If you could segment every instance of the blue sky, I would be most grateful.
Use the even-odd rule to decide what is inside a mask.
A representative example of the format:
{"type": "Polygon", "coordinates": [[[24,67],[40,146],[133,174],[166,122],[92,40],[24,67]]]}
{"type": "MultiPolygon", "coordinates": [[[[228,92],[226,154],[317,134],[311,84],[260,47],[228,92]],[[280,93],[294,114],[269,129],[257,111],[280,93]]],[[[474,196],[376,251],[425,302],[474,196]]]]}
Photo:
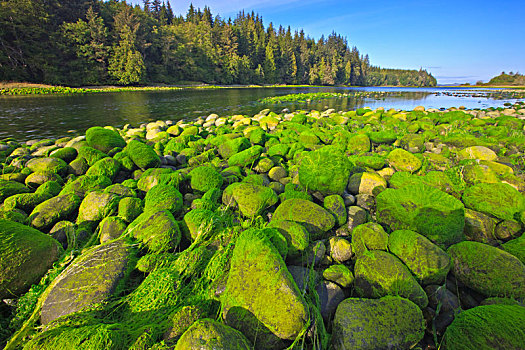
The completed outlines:
{"type": "MultiPolygon", "coordinates": [[[[486,81],[505,70],[525,74],[525,0],[503,0],[495,1],[477,0],[413,0],[277,0],[192,0],[193,6],[202,8],[206,5],[210,7],[214,15],[219,14],[222,18],[233,17],[241,10],[254,11],[262,15],[266,27],[271,21],[276,25],[291,26],[292,30],[303,28],[306,34],[317,39],[334,31],[347,38],[351,46],[357,46],[361,53],[369,55],[372,64],[387,68],[427,69],[437,78],[439,84],[486,81]]],[[[180,0],[170,0],[175,14],[186,14],[190,1],[180,0]]],[[[128,1],[128,3],[142,4],[141,0],[128,1]]]]}

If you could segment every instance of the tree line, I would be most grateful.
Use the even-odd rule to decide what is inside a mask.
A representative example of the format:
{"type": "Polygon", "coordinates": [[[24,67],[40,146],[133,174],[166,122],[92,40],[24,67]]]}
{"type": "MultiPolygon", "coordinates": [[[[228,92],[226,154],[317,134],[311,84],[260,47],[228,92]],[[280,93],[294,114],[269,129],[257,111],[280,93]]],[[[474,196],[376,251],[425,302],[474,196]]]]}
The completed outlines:
{"type": "Polygon", "coordinates": [[[351,47],[346,38],[334,33],[316,40],[308,36],[301,30],[292,31],[290,27],[275,28],[271,22],[265,27],[259,14],[241,12],[233,19],[213,15],[208,6],[198,10],[191,4],[185,16],[174,14],[170,4],[159,0],[144,0],[142,6],[133,6],[118,0],[0,0],[0,80],[24,81],[74,86],[112,84],[127,85],[161,83],[172,84],[194,81],[216,84],[297,84],[366,86],[377,85],[436,86],[436,79],[425,70],[409,70],[387,69],[371,66],[368,55],[362,55],[355,46],[351,47]]]}

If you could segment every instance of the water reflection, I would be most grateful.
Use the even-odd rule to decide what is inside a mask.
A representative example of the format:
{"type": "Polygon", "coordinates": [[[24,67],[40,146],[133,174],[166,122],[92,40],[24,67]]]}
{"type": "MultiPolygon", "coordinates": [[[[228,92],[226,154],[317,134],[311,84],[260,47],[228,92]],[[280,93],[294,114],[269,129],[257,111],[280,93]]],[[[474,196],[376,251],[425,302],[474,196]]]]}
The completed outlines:
{"type": "Polygon", "coordinates": [[[285,108],[292,110],[304,110],[333,108],[337,110],[350,110],[366,106],[373,108],[381,107],[411,110],[420,104],[428,108],[445,108],[463,106],[467,108],[482,108],[502,106],[508,100],[495,100],[482,97],[484,89],[474,90],[475,94],[463,94],[473,89],[428,89],[406,88],[336,88],[282,88],[250,89],[246,88],[232,89],[129,92],[66,96],[17,96],[0,98],[0,138],[13,137],[19,140],[25,140],[33,138],[60,137],[73,133],[83,133],[87,128],[97,125],[111,125],[120,127],[128,123],[136,126],[145,122],[162,119],[167,120],[189,119],[214,113],[221,115],[243,114],[252,115],[265,108],[278,112],[285,108]],[[277,104],[266,105],[256,102],[264,97],[294,93],[319,91],[330,92],[364,91],[371,92],[389,92],[375,97],[354,97],[299,103],[277,104]]]}

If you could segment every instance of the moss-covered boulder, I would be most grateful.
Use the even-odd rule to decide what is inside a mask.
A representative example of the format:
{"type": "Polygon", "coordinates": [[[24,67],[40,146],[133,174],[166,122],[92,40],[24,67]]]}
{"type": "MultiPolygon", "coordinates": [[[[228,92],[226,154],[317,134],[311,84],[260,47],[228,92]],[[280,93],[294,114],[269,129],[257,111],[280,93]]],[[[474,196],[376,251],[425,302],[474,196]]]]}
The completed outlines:
{"type": "Polygon", "coordinates": [[[295,222],[285,220],[281,221],[277,221],[273,220],[270,224],[269,227],[277,229],[285,238],[287,242],[288,248],[288,252],[287,256],[290,258],[296,258],[302,256],[302,255],[308,247],[309,243],[309,234],[307,230],[301,225],[295,222]]]}
{"type": "Polygon", "coordinates": [[[333,215],[336,220],[336,227],[339,227],[343,225],[347,222],[347,211],[345,205],[344,200],[341,196],[337,195],[331,195],[325,197],[323,203],[324,208],[333,215]]]}
{"type": "Polygon", "coordinates": [[[467,240],[476,241],[482,243],[490,243],[495,242],[495,230],[498,220],[486,214],[469,209],[465,209],[465,222],[464,233],[467,239],[467,240]]]}
{"type": "Polygon", "coordinates": [[[107,157],[98,161],[92,166],[87,170],[86,175],[96,176],[101,175],[113,180],[116,176],[120,170],[121,166],[120,162],[111,157],[107,157]]]}
{"type": "Polygon", "coordinates": [[[101,151],[91,147],[87,146],[83,146],[77,149],[78,154],[77,158],[74,162],[81,159],[85,160],[88,166],[92,166],[93,165],[98,161],[108,156],[107,155],[107,154],[101,151]]]}
{"type": "Polygon", "coordinates": [[[63,177],[67,175],[69,168],[68,164],[61,159],[57,158],[49,157],[47,158],[34,158],[30,160],[26,163],[26,167],[30,169],[33,172],[42,171],[47,172],[51,172],[59,175],[63,177]]]}
{"type": "Polygon", "coordinates": [[[0,299],[8,299],[17,297],[28,290],[32,284],[37,284],[41,278],[59,257],[62,251],[61,244],[54,239],[33,228],[15,222],[4,220],[0,220],[0,267],[0,299]]]}
{"type": "Polygon", "coordinates": [[[208,350],[246,350],[253,349],[248,339],[240,332],[224,324],[214,320],[207,318],[205,319],[201,319],[194,323],[180,338],[175,348],[177,350],[197,349],[208,350]]]}
{"type": "Polygon", "coordinates": [[[152,168],[146,170],[140,177],[137,183],[137,188],[142,191],[146,192],[156,185],[161,183],[164,184],[171,184],[173,185],[178,184],[179,181],[177,173],[170,169],[166,168],[152,168]]]}
{"type": "Polygon", "coordinates": [[[164,252],[176,248],[180,242],[181,238],[181,233],[179,227],[172,214],[166,210],[155,212],[145,212],[137,217],[128,227],[126,231],[132,234],[135,238],[139,240],[147,247],[149,251],[156,253],[164,252]]]}
{"type": "Polygon", "coordinates": [[[337,194],[341,195],[347,186],[352,164],[344,154],[339,147],[331,146],[326,146],[315,151],[304,153],[301,159],[299,169],[299,180],[301,184],[309,190],[314,191],[318,191],[325,195],[337,194]]]}
{"type": "Polygon", "coordinates": [[[218,151],[222,158],[228,159],[235,154],[245,150],[251,146],[250,142],[247,138],[241,137],[231,139],[227,139],[223,142],[218,145],[218,151]]]}
{"type": "Polygon", "coordinates": [[[452,267],[451,271],[458,281],[472,289],[489,297],[502,296],[518,298],[525,298],[525,265],[516,257],[500,249],[484,244],[476,242],[465,241],[452,246],[447,251],[452,260],[452,267]]]}
{"type": "Polygon", "coordinates": [[[139,141],[131,140],[128,144],[125,149],[126,154],[129,156],[136,166],[142,169],[155,168],[159,166],[161,162],[159,157],[153,148],[139,141]]]}
{"type": "Polygon", "coordinates": [[[313,202],[306,200],[297,198],[293,198],[285,201],[279,205],[273,214],[272,221],[278,221],[287,220],[299,223],[300,224],[307,229],[311,236],[310,238],[314,240],[322,238],[325,233],[334,227],[335,223],[335,218],[326,210],[313,202]]]}
{"type": "Polygon", "coordinates": [[[202,166],[194,169],[188,174],[191,180],[191,185],[192,189],[202,192],[206,192],[214,188],[220,189],[223,183],[223,178],[219,172],[212,167],[208,166],[202,166]]]}
{"type": "Polygon", "coordinates": [[[88,222],[97,222],[108,216],[116,214],[118,209],[118,204],[121,198],[115,194],[96,191],[94,191],[87,194],[80,205],[77,219],[77,223],[88,222]]]}
{"type": "Polygon", "coordinates": [[[131,197],[126,197],[119,200],[118,211],[118,216],[122,218],[129,223],[133,221],[142,213],[144,209],[144,205],[143,201],[139,198],[131,197]]]}
{"type": "Polygon", "coordinates": [[[184,217],[183,221],[186,228],[189,234],[189,238],[194,240],[198,238],[203,232],[208,232],[208,230],[214,230],[222,227],[215,213],[210,210],[206,209],[193,209],[187,213],[184,217]]]}
{"type": "Polygon", "coordinates": [[[59,275],[48,288],[42,304],[41,319],[42,324],[48,324],[59,317],[73,313],[104,301],[122,286],[125,279],[134,267],[134,253],[132,247],[123,240],[118,240],[105,244],[96,246],[85,252],[59,275]]]}
{"type": "Polygon", "coordinates": [[[416,172],[420,169],[422,165],[422,161],[411,153],[405,150],[400,148],[396,148],[388,154],[387,158],[390,165],[398,171],[406,171],[412,173],[416,172]]]}
{"type": "Polygon", "coordinates": [[[228,160],[228,164],[231,168],[232,166],[249,167],[255,165],[260,156],[263,151],[263,146],[256,145],[237,153],[231,156],[228,160]]]}
{"type": "Polygon", "coordinates": [[[25,186],[21,183],[15,181],[1,180],[0,178],[0,202],[9,197],[17,194],[28,193],[30,192],[30,189],[25,186]]]}
{"type": "Polygon", "coordinates": [[[464,149],[458,152],[458,159],[473,159],[490,161],[494,161],[498,158],[496,153],[492,150],[486,147],[482,146],[472,146],[464,149]]]}
{"type": "Polygon", "coordinates": [[[237,204],[240,211],[244,216],[250,217],[254,217],[261,214],[266,209],[277,203],[278,199],[277,195],[271,188],[259,185],[244,183],[234,183],[227,187],[224,191],[222,200],[225,205],[230,205],[234,202],[237,204]]]}
{"type": "Polygon", "coordinates": [[[103,219],[100,223],[98,227],[99,231],[99,240],[101,244],[111,241],[120,237],[125,231],[128,225],[125,220],[120,217],[116,216],[110,216],[103,219]]]}
{"type": "Polygon", "coordinates": [[[9,197],[5,199],[4,204],[4,210],[12,210],[16,208],[22,210],[27,213],[31,213],[34,208],[39,204],[53,197],[49,194],[31,193],[21,193],[9,197]]]}
{"type": "Polygon", "coordinates": [[[292,341],[300,334],[308,319],[308,308],[297,286],[290,275],[280,254],[268,238],[256,230],[249,230],[243,232],[237,240],[233,254],[225,292],[221,295],[222,315],[227,324],[240,331],[254,343],[256,348],[263,349],[273,349],[283,347],[283,341],[292,341]]]}
{"type": "Polygon", "coordinates": [[[144,211],[155,211],[166,210],[170,211],[173,215],[177,215],[182,209],[183,205],[183,197],[181,193],[174,186],[162,184],[158,184],[150,189],[146,194],[145,198],[144,211]]]}
{"type": "Polygon", "coordinates": [[[517,305],[487,305],[480,306],[464,311],[459,314],[445,332],[442,344],[442,348],[448,350],[468,350],[491,349],[522,349],[525,342],[525,308],[517,305]]]}
{"type": "Polygon", "coordinates": [[[349,298],[340,303],[337,309],[333,323],[333,330],[332,345],[335,350],[357,349],[410,349],[424,337],[425,324],[422,312],[417,305],[406,299],[392,296],[387,296],[376,300],[370,299],[349,298]]]}
{"type": "Polygon", "coordinates": [[[519,259],[524,265],[525,263],[525,234],[521,234],[523,235],[515,239],[509,241],[501,245],[501,248],[505,251],[513,255],[519,259]]]}
{"type": "Polygon", "coordinates": [[[59,195],[74,194],[78,196],[83,197],[88,193],[92,191],[104,189],[112,184],[111,179],[105,176],[101,175],[83,175],[65,185],[59,195]]]}
{"type": "Polygon", "coordinates": [[[365,153],[370,151],[371,147],[371,141],[369,137],[365,134],[359,134],[354,136],[353,136],[348,140],[347,145],[347,150],[352,154],[360,154],[365,153]]]}
{"type": "Polygon", "coordinates": [[[428,298],[425,292],[412,275],[408,269],[398,258],[391,254],[383,251],[376,250],[365,253],[357,259],[354,270],[355,278],[355,288],[358,295],[363,297],[372,298],[378,298],[388,295],[397,295],[409,299],[423,309],[428,303],[428,298]]]}
{"type": "Polygon", "coordinates": [[[69,218],[74,215],[83,200],[75,194],[66,194],[57,196],[43,202],[35,207],[28,219],[32,226],[40,230],[48,229],[58,222],[69,218]]]}
{"type": "Polygon", "coordinates": [[[388,240],[388,247],[389,251],[400,259],[416,277],[421,284],[442,284],[446,277],[451,267],[450,258],[446,252],[431,242],[425,237],[413,231],[407,230],[398,230],[391,233],[388,240]]]}
{"type": "Polygon", "coordinates": [[[388,240],[389,237],[381,225],[373,222],[362,224],[354,228],[352,232],[352,250],[355,255],[359,256],[366,252],[370,250],[387,250],[388,240]]]}
{"type": "Polygon", "coordinates": [[[124,148],[126,145],[126,143],[122,137],[116,132],[110,129],[99,127],[91,127],[86,132],[86,141],[89,146],[99,150],[106,153],[117,147],[124,148]]]}
{"type": "Polygon", "coordinates": [[[354,281],[354,276],[350,269],[346,266],[342,264],[336,264],[332,265],[323,271],[323,278],[328,281],[334,282],[343,288],[349,288],[354,281]]]}
{"type": "Polygon", "coordinates": [[[51,157],[57,158],[61,159],[67,163],[71,162],[72,161],[77,157],[78,153],[76,149],[72,147],[64,147],[53,151],[48,155],[51,157]]]}
{"type": "Polygon", "coordinates": [[[525,210],[525,197],[513,187],[505,183],[480,183],[466,189],[462,197],[463,202],[467,208],[487,214],[503,220],[512,220],[517,218],[521,212],[525,210]]]}
{"type": "Polygon", "coordinates": [[[57,182],[61,184],[63,184],[63,179],[58,175],[54,173],[45,171],[38,171],[33,173],[32,173],[26,177],[25,182],[26,186],[30,188],[36,188],[41,185],[47,182],[52,181],[57,182]]]}
{"type": "Polygon", "coordinates": [[[447,247],[464,239],[463,233],[465,222],[464,206],[461,201],[437,189],[421,183],[417,183],[410,186],[406,186],[399,189],[387,189],[379,194],[376,198],[377,208],[377,220],[381,223],[389,225],[392,230],[406,229],[415,231],[423,235],[441,247],[447,247]]]}

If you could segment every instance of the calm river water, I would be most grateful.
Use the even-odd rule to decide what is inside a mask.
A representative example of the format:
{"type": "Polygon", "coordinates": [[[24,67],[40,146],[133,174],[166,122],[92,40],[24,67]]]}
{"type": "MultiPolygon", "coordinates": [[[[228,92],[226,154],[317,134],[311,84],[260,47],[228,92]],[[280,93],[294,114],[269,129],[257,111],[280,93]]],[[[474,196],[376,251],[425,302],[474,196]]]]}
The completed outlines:
{"type": "Polygon", "coordinates": [[[419,105],[429,108],[443,108],[464,106],[468,108],[476,108],[499,107],[510,100],[496,100],[479,96],[488,90],[475,90],[475,96],[466,92],[475,89],[453,88],[255,88],[231,88],[231,89],[162,91],[150,92],[124,92],[81,95],[17,96],[0,98],[0,138],[13,137],[20,141],[52,137],[54,138],[82,133],[89,127],[110,125],[120,127],[128,123],[136,127],[142,123],[157,120],[169,120],[190,119],[215,113],[221,116],[236,114],[253,115],[266,107],[278,113],[284,108],[291,110],[303,110],[334,108],[338,110],[350,110],[365,106],[373,108],[380,107],[410,110],[419,105]],[[333,99],[307,103],[296,103],[264,105],[256,102],[264,97],[304,92],[332,91],[337,92],[348,92],[348,90],[355,91],[382,92],[400,92],[380,98],[353,97],[340,99],[333,99]]]}

